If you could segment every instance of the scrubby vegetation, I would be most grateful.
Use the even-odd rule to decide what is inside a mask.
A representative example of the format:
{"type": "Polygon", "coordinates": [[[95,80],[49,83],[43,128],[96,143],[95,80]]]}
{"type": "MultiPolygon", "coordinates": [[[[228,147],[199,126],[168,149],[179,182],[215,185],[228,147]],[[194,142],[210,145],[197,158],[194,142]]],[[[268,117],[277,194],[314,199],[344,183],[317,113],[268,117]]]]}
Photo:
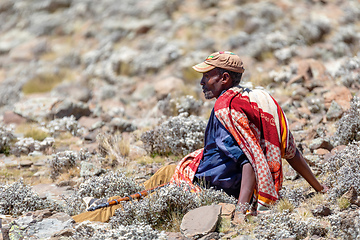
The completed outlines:
{"type": "Polygon", "coordinates": [[[148,197],[136,202],[127,202],[123,203],[123,209],[116,210],[116,215],[110,219],[110,223],[112,227],[119,227],[120,225],[145,224],[157,229],[169,229],[179,231],[179,225],[183,216],[190,210],[201,206],[215,204],[220,202],[231,203],[236,203],[235,199],[230,197],[222,191],[216,191],[212,189],[205,189],[199,193],[193,193],[188,190],[183,191],[189,187],[185,185],[180,186],[174,185],[170,185],[160,189],[148,197]]]}
{"type": "Polygon", "coordinates": [[[330,185],[329,197],[334,200],[340,197],[352,187],[358,192],[360,192],[360,173],[359,169],[360,165],[360,142],[354,142],[348,145],[344,150],[336,152],[334,156],[330,158],[324,167],[329,174],[326,182],[330,185]]]}
{"type": "Polygon", "coordinates": [[[43,209],[48,208],[56,210],[62,210],[60,206],[54,202],[47,199],[43,199],[37,194],[32,191],[31,186],[27,185],[21,180],[10,184],[0,185],[0,214],[6,215],[19,216],[30,211],[40,210],[43,209]]]}
{"type": "Polygon", "coordinates": [[[337,128],[336,132],[333,137],[333,141],[335,146],[340,145],[346,145],[352,142],[353,141],[359,141],[360,139],[360,98],[358,97],[354,97],[351,102],[351,105],[349,111],[344,114],[341,118],[336,124],[337,128]]]}
{"type": "Polygon", "coordinates": [[[81,127],[78,122],[73,115],[69,117],[58,118],[60,119],[55,119],[47,123],[46,126],[49,132],[52,136],[60,134],[62,132],[69,132],[74,136],[81,136],[84,132],[84,128],[81,127]]]}
{"type": "Polygon", "coordinates": [[[14,139],[16,139],[13,133],[13,129],[11,127],[4,125],[1,122],[0,125],[0,153],[4,153],[8,154],[10,151],[10,145],[14,139]]]}
{"type": "Polygon", "coordinates": [[[202,118],[191,115],[189,116],[185,113],[178,116],[172,117],[165,121],[159,126],[142,134],[141,138],[147,151],[152,154],[156,154],[167,155],[171,154],[180,155],[185,155],[202,147],[203,145],[203,139],[206,123],[202,118]]]}

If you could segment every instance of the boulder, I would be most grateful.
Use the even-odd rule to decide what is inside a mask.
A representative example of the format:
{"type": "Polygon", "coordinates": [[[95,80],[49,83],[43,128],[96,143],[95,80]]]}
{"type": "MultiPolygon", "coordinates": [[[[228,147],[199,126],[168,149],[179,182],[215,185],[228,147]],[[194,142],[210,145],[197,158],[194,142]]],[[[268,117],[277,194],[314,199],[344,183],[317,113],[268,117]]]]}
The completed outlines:
{"type": "Polygon", "coordinates": [[[62,101],[59,101],[51,107],[51,117],[54,118],[58,118],[69,117],[73,115],[76,119],[77,120],[83,116],[88,116],[92,113],[91,112],[88,105],[84,103],[80,102],[72,101],[70,99],[66,99],[62,101]]]}
{"type": "Polygon", "coordinates": [[[309,145],[310,150],[313,151],[316,149],[323,148],[329,150],[330,152],[333,147],[332,144],[331,144],[329,139],[325,138],[323,138],[319,137],[321,138],[317,138],[313,140],[312,141],[309,145]]]}
{"type": "Polygon", "coordinates": [[[49,118],[51,115],[51,110],[52,106],[58,102],[60,100],[58,98],[42,96],[36,96],[38,97],[33,96],[35,97],[30,97],[19,102],[14,105],[14,113],[15,113],[28,120],[31,121],[41,122],[42,121],[49,118]]]}
{"type": "Polygon", "coordinates": [[[340,118],[344,112],[341,106],[334,100],[333,100],[326,114],[326,119],[332,121],[330,120],[335,120],[340,118]]]}
{"type": "Polygon", "coordinates": [[[75,222],[68,214],[62,213],[57,213],[50,210],[38,210],[40,211],[30,212],[13,221],[10,225],[9,235],[16,238],[18,236],[31,236],[35,239],[47,239],[53,236],[58,234],[66,229],[71,230],[75,222]]]}
{"type": "Polygon", "coordinates": [[[328,108],[330,107],[333,101],[334,101],[340,105],[344,111],[350,109],[350,102],[352,98],[352,95],[350,91],[347,87],[343,86],[337,86],[330,89],[332,90],[323,94],[324,102],[325,107],[328,108]]]}
{"type": "Polygon", "coordinates": [[[182,233],[187,237],[194,238],[201,237],[215,231],[221,212],[221,205],[212,205],[210,206],[205,206],[194,209],[188,212],[183,218],[180,228],[182,233]]]}
{"type": "Polygon", "coordinates": [[[68,98],[77,101],[86,103],[87,102],[91,99],[92,95],[91,90],[87,87],[79,83],[72,83],[64,82],[66,83],[62,83],[54,88],[51,92],[52,95],[58,97],[62,99],[68,98]]]}
{"type": "Polygon", "coordinates": [[[81,163],[80,172],[80,176],[83,177],[89,177],[99,175],[105,171],[102,169],[100,164],[88,162],[82,161],[81,163]]]}

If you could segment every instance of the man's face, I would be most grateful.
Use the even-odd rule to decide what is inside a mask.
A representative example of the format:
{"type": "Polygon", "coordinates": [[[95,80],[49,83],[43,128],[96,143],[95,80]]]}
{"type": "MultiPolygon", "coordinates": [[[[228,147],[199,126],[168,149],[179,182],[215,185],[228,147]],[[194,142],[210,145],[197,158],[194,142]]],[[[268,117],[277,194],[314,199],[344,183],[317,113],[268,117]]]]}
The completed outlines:
{"type": "Polygon", "coordinates": [[[222,77],[219,73],[218,69],[214,69],[204,73],[200,83],[202,86],[203,91],[206,99],[218,98],[221,93],[222,92],[224,87],[221,82],[222,78],[222,77]]]}

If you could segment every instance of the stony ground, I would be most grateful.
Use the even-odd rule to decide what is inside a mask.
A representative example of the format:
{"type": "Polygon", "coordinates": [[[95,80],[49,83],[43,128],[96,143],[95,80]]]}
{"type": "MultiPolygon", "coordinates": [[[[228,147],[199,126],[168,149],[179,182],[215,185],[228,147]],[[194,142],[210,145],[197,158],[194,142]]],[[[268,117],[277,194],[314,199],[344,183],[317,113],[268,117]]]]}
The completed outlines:
{"type": "Polygon", "coordinates": [[[360,234],[359,202],[357,194],[360,190],[360,142],[360,55],[360,1],[331,1],[305,0],[297,1],[195,0],[105,0],[95,3],[89,0],[0,0],[0,140],[0,215],[3,237],[14,239],[184,239],[186,235],[195,238],[214,239],[357,239],[360,234]],[[250,88],[262,87],[276,98],[284,110],[297,143],[317,177],[331,188],[327,194],[317,194],[284,162],[284,185],[279,203],[269,212],[249,219],[243,224],[230,223],[234,200],[216,191],[206,191],[198,197],[175,188],[165,188],[150,198],[127,206],[107,224],[89,223],[75,224],[70,217],[87,209],[84,200],[88,197],[105,198],[115,195],[124,195],[141,190],[141,184],[162,166],[177,162],[186,154],[201,147],[207,119],[214,103],[203,98],[199,81],[201,76],[192,70],[191,66],[203,60],[211,53],[220,50],[230,50],[242,56],[246,70],[241,84],[250,88]],[[213,204],[214,216],[218,221],[217,206],[222,206],[222,218],[209,230],[193,235],[184,230],[180,233],[182,217],[193,209],[213,204]]]}

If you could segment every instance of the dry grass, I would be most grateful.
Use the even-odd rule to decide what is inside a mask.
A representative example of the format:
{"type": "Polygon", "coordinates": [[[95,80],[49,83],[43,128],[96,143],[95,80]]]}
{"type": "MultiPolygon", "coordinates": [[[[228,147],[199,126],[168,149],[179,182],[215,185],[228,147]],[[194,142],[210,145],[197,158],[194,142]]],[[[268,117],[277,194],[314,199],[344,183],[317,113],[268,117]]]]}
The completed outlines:
{"type": "Polygon", "coordinates": [[[144,156],[138,159],[137,162],[138,163],[142,165],[147,165],[155,163],[159,163],[164,164],[168,158],[164,157],[158,155],[153,157],[148,156],[144,156]]]}
{"type": "Polygon", "coordinates": [[[107,134],[100,134],[96,137],[98,138],[99,146],[100,150],[112,160],[116,160],[119,164],[121,166],[126,166],[130,160],[126,157],[128,157],[130,152],[130,144],[128,140],[122,138],[121,135],[117,134],[113,135],[107,134]]]}
{"type": "Polygon", "coordinates": [[[310,210],[311,209],[300,207],[295,210],[295,218],[301,221],[306,221],[311,217],[313,217],[313,215],[310,210]]]}
{"type": "MultiPolygon", "coordinates": [[[[179,214],[178,212],[172,212],[171,215],[170,220],[171,224],[169,224],[170,226],[167,230],[167,231],[172,232],[180,232],[180,228],[183,216],[183,214],[179,214]]],[[[162,230],[164,229],[160,229],[158,230],[162,230]]]]}
{"type": "Polygon", "coordinates": [[[225,234],[231,231],[232,231],[231,219],[229,218],[221,218],[219,222],[218,223],[217,227],[217,231],[221,233],[225,233],[225,234]]]}
{"type": "Polygon", "coordinates": [[[30,80],[24,85],[22,90],[24,94],[41,93],[48,92],[52,90],[55,86],[63,81],[66,77],[66,75],[64,71],[60,71],[60,72],[56,74],[54,73],[46,73],[40,74],[36,76],[30,80]]]}
{"type": "Polygon", "coordinates": [[[80,175],[80,168],[76,167],[68,169],[67,170],[67,171],[63,173],[57,178],[57,182],[66,181],[70,180],[75,177],[79,177],[80,175]]]}
{"type": "Polygon", "coordinates": [[[287,211],[292,212],[295,208],[295,207],[289,200],[284,198],[285,199],[281,199],[277,204],[276,207],[279,212],[284,212],[282,211],[289,210],[287,211]]]}
{"type": "Polygon", "coordinates": [[[350,201],[347,199],[343,197],[340,197],[337,201],[338,207],[341,209],[339,210],[344,210],[350,207],[350,201]]]}
{"type": "Polygon", "coordinates": [[[23,133],[25,138],[33,138],[34,140],[43,141],[47,136],[48,138],[49,134],[41,129],[37,126],[33,124],[25,124],[27,123],[16,126],[18,127],[14,130],[18,133],[23,133]]]}

